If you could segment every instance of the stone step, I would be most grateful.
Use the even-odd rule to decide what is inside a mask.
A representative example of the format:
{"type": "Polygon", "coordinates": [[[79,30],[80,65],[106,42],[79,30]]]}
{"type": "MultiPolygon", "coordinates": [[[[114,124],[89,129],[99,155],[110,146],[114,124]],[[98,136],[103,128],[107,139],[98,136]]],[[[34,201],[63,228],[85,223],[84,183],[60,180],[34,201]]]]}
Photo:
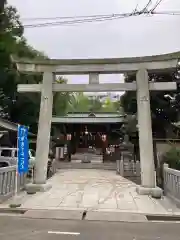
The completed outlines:
{"type": "Polygon", "coordinates": [[[58,168],[61,169],[95,169],[112,170],[116,170],[116,163],[81,163],[81,162],[79,163],[75,162],[77,163],[71,162],[59,162],[58,164],[58,168]]]}

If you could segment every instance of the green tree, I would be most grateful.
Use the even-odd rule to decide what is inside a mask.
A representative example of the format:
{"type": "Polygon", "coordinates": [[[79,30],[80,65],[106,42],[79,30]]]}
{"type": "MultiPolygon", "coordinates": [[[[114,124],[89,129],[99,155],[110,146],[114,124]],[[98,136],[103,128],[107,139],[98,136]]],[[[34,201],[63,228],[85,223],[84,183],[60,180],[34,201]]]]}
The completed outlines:
{"type": "Polygon", "coordinates": [[[89,102],[89,111],[92,112],[98,112],[102,110],[102,105],[101,101],[97,98],[93,99],[90,99],[89,102]]]}
{"type": "Polygon", "coordinates": [[[81,93],[78,93],[74,94],[72,99],[68,107],[68,112],[85,112],[89,111],[89,101],[88,97],[84,95],[84,94],[80,92],[81,93]]]}
{"type": "Polygon", "coordinates": [[[17,84],[22,83],[38,83],[42,80],[42,76],[30,75],[19,74],[16,70],[15,65],[11,61],[11,55],[15,55],[19,57],[25,57],[33,59],[36,58],[47,58],[44,54],[35,50],[27,44],[26,40],[23,36],[23,27],[19,19],[19,16],[16,9],[12,6],[6,5],[3,13],[1,16],[2,21],[0,31],[0,75],[1,79],[0,84],[0,117],[5,117],[12,121],[22,123],[28,125],[34,129],[36,128],[39,109],[39,95],[33,94],[21,94],[17,93],[17,84]]]}
{"type": "MultiPolygon", "coordinates": [[[[71,103],[73,99],[73,93],[65,92],[56,92],[58,93],[54,93],[53,106],[53,115],[62,116],[60,115],[65,115],[67,113],[69,106],[71,103]]],[[[63,78],[64,77],[59,77],[56,81],[57,83],[62,84],[67,84],[67,79],[63,78]]]]}
{"type": "Polygon", "coordinates": [[[112,99],[109,98],[107,99],[106,100],[102,106],[101,112],[117,112],[118,111],[116,103],[110,100],[112,99]]]}

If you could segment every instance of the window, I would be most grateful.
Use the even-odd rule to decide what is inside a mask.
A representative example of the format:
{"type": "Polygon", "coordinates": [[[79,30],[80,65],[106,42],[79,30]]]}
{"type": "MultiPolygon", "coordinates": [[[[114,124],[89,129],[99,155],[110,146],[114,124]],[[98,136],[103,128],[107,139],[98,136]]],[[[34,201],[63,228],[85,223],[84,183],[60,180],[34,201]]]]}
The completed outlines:
{"type": "Polygon", "coordinates": [[[12,157],[12,151],[8,149],[5,149],[1,151],[1,156],[8,157],[12,157]]]}
{"type": "Polygon", "coordinates": [[[17,157],[18,153],[17,155],[17,150],[15,150],[14,157],[17,157]]]}
{"type": "Polygon", "coordinates": [[[8,167],[8,163],[4,162],[0,162],[0,168],[7,167],[8,167]]]}

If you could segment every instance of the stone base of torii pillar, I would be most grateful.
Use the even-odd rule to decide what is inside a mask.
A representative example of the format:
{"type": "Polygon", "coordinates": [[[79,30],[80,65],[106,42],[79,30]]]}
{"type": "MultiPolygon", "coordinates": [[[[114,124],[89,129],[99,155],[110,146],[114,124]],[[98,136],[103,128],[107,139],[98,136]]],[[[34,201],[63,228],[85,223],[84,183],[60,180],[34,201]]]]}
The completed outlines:
{"type": "Polygon", "coordinates": [[[150,188],[141,186],[140,184],[136,189],[136,190],[139,195],[149,195],[155,198],[161,198],[163,193],[162,189],[158,187],[150,188]]]}
{"type": "Polygon", "coordinates": [[[45,192],[51,189],[53,187],[49,184],[47,183],[43,184],[39,184],[31,183],[29,184],[27,184],[25,188],[25,189],[28,195],[29,194],[34,194],[38,192],[45,192]]]}

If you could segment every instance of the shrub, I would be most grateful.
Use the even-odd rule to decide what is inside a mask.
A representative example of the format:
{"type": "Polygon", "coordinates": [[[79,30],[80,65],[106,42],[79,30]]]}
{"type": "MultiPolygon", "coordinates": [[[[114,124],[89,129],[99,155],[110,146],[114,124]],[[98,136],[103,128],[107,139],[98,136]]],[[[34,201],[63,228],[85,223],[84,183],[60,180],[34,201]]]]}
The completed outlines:
{"type": "Polygon", "coordinates": [[[160,165],[160,168],[158,168],[158,180],[157,184],[162,188],[163,188],[163,164],[166,163],[170,166],[168,167],[178,170],[180,170],[180,149],[176,147],[172,147],[169,151],[163,154],[160,165]]]}
{"type": "Polygon", "coordinates": [[[162,164],[165,163],[169,164],[169,167],[177,170],[180,170],[180,149],[176,147],[172,147],[169,151],[164,154],[162,160],[162,164]]]}

